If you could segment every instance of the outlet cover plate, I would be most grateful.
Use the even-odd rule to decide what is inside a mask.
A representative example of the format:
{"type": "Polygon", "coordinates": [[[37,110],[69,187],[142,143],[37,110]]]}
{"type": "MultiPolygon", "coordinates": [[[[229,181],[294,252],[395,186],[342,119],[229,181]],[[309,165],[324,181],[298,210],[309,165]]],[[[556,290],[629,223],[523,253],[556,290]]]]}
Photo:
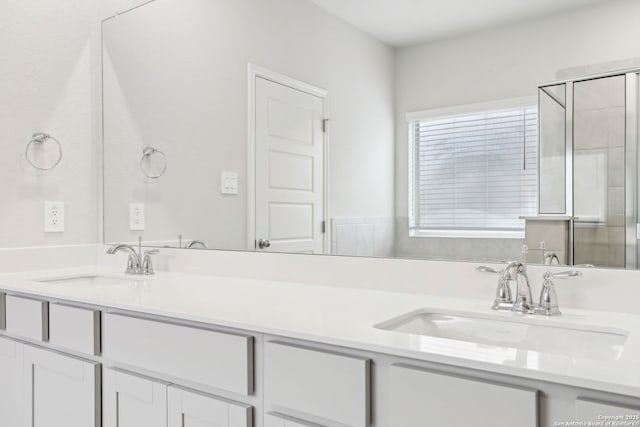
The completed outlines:
{"type": "Polygon", "coordinates": [[[65,228],[65,222],[64,203],[57,201],[46,201],[44,204],[44,231],[47,233],[60,233],[64,232],[65,228]]]}
{"type": "Polygon", "coordinates": [[[220,183],[222,185],[220,190],[222,194],[234,195],[238,195],[238,173],[235,172],[221,171],[221,179],[220,183]]]}
{"type": "Polygon", "coordinates": [[[130,203],[129,208],[129,215],[130,231],[144,231],[145,227],[145,205],[142,203],[130,203]]]}

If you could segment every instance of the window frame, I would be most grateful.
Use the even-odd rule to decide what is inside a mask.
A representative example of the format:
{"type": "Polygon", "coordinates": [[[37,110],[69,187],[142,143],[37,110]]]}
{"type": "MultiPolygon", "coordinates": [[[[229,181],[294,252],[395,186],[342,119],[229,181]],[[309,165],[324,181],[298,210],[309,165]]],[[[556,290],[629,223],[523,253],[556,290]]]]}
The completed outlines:
{"type": "MultiPolygon", "coordinates": [[[[415,216],[415,210],[417,201],[415,196],[416,184],[415,143],[412,124],[415,120],[443,119],[502,110],[534,107],[538,110],[538,96],[531,96],[505,99],[480,103],[469,104],[411,112],[406,114],[406,118],[408,150],[408,175],[408,233],[409,237],[475,238],[523,239],[525,235],[524,229],[481,229],[425,228],[417,229],[412,223],[415,216]]],[[[535,149],[539,149],[537,142],[535,149]]]]}

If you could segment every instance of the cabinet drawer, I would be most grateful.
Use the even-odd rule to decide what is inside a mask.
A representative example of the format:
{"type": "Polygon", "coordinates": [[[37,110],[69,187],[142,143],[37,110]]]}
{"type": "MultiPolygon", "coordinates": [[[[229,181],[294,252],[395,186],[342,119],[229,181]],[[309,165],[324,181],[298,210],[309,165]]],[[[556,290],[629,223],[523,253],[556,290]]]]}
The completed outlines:
{"type": "Polygon", "coordinates": [[[240,394],[247,395],[253,392],[253,337],[185,326],[111,313],[106,313],[103,317],[103,354],[106,359],[124,364],[138,367],[207,386],[240,394]]]}
{"type": "MultiPolygon", "coordinates": [[[[598,401],[582,398],[577,398],[575,408],[575,417],[576,421],[597,423],[606,419],[602,417],[622,417],[617,419],[619,421],[629,422],[631,426],[640,424],[640,407],[634,407],[636,408],[621,406],[618,404],[598,401]]],[[[615,420],[615,418],[610,418],[609,420],[615,420]]]]}
{"type": "Polygon", "coordinates": [[[395,427],[412,427],[424,424],[426,419],[432,426],[465,427],[472,425],[476,426],[507,427],[517,426],[522,427],[533,427],[538,426],[537,391],[529,390],[441,374],[405,365],[395,365],[390,368],[391,372],[391,424],[395,427]],[[462,411],[460,403],[464,402],[462,411]]]}
{"type": "Polygon", "coordinates": [[[265,346],[265,400],[276,408],[288,409],[346,425],[357,427],[369,426],[370,412],[370,360],[343,354],[331,353],[278,342],[268,342],[265,346]]]}
{"type": "Polygon", "coordinates": [[[48,302],[20,296],[6,295],[6,331],[12,334],[30,339],[40,341],[48,341],[48,302]]]}
{"type": "Polygon", "coordinates": [[[266,413],[264,419],[264,427],[323,427],[320,425],[306,422],[290,417],[286,416],[276,413],[266,413]]]}
{"type": "Polygon", "coordinates": [[[63,347],[72,350],[91,355],[96,355],[100,354],[100,311],[98,310],[76,307],[63,304],[52,303],[49,307],[49,340],[51,344],[63,347]]]}
{"type": "Polygon", "coordinates": [[[208,395],[185,390],[175,386],[170,386],[168,390],[168,426],[193,427],[207,426],[234,427],[252,427],[252,406],[223,399],[208,395]]]}

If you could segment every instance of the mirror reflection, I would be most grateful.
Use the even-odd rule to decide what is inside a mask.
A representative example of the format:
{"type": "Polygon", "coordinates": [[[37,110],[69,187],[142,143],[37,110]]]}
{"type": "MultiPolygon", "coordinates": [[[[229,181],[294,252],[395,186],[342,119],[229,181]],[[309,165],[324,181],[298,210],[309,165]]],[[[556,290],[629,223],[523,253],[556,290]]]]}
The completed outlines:
{"type": "Polygon", "coordinates": [[[104,221],[105,243],[131,242],[142,236],[147,246],[364,256],[493,261],[519,259],[524,251],[529,262],[635,268],[637,264],[637,134],[639,57],[629,41],[640,34],[633,17],[640,15],[640,5],[630,0],[512,3],[495,13],[494,0],[481,1],[483,22],[458,17],[432,23],[433,12],[423,5],[407,14],[414,2],[380,2],[364,8],[364,0],[154,0],[103,21],[104,221]],[[382,19],[393,12],[398,19],[382,19]]]}

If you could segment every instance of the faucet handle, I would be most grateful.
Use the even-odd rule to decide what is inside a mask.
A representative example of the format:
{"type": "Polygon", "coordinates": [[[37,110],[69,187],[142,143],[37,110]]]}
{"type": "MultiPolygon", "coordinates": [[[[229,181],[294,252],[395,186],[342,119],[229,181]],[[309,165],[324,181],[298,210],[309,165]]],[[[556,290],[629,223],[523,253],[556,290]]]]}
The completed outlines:
{"type": "Polygon", "coordinates": [[[508,283],[508,279],[504,275],[504,270],[498,270],[491,267],[485,266],[478,266],[475,270],[479,272],[495,274],[499,275],[499,279],[494,301],[491,309],[497,310],[506,309],[511,307],[513,303],[513,299],[511,294],[511,290],[508,283]]]}
{"type": "Polygon", "coordinates": [[[569,270],[556,273],[552,273],[549,271],[545,272],[543,276],[544,280],[538,306],[535,307],[535,312],[541,314],[548,316],[553,315],[560,315],[561,313],[558,305],[558,301],[554,283],[553,283],[552,279],[557,278],[561,279],[582,277],[582,272],[575,270],[569,270]]]}
{"type": "Polygon", "coordinates": [[[476,266],[476,271],[486,273],[498,274],[502,274],[503,271],[501,270],[497,270],[491,267],[485,266],[478,266],[477,268],[476,266]]]}
{"type": "Polygon", "coordinates": [[[155,255],[159,253],[159,249],[154,249],[150,250],[146,250],[144,253],[144,260],[142,266],[142,273],[146,275],[151,275],[155,274],[151,258],[152,255],[155,255]]]}
{"type": "Polygon", "coordinates": [[[556,273],[552,273],[548,271],[544,273],[543,277],[546,283],[546,281],[552,278],[558,278],[562,279],[569,278],[579,278],[583,276],[582,272],[581,272],[577,270],[567,270],[569,271],[564,271],[556,273]]]}

